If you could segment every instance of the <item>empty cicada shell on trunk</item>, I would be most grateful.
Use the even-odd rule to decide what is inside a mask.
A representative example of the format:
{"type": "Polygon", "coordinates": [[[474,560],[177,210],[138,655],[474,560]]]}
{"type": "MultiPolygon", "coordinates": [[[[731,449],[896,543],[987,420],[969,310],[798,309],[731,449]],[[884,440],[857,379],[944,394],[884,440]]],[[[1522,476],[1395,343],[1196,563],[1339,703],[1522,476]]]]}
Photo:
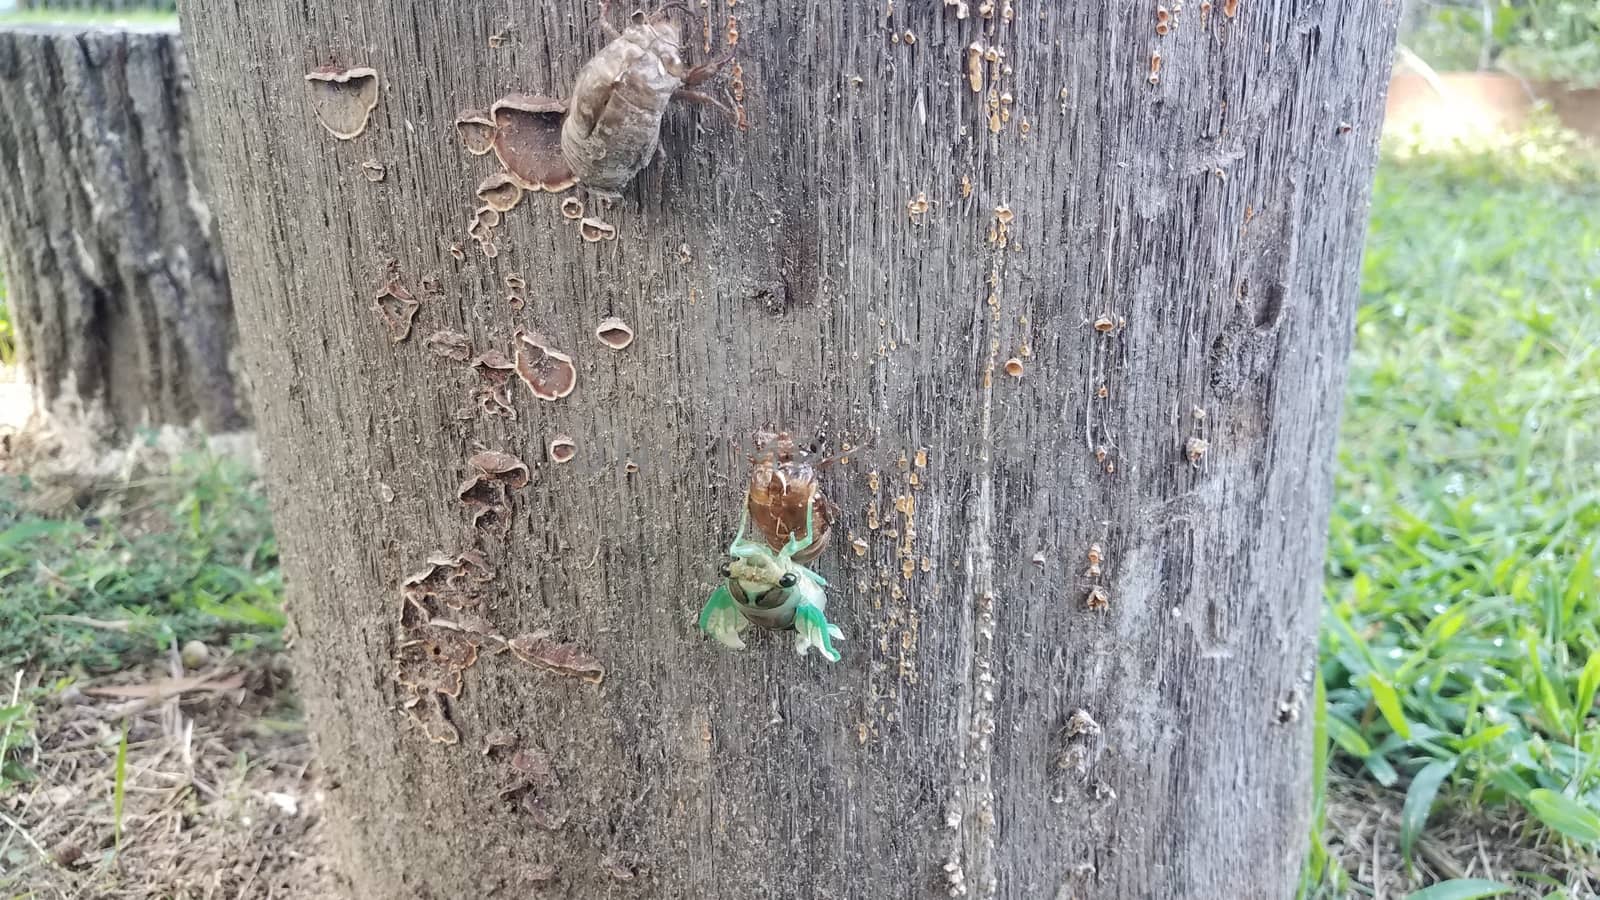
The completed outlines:
{"type": "Polygon", "coordinates": [[[733,54],[690,68],[680,56],[682,32],[663,9],[653,14],[635,12],[630,27],[620,32],[605,19],[606,3],[602,3],[601,26],[612,41],[583,66],[577,77],[561,133],[561,151],[569,167],[580,183],[597,196],[613,200],[657,154],[662,117],[674,97],[709,104],[732,113],[723,100],[688,89],[707,81],[733,54]]]}

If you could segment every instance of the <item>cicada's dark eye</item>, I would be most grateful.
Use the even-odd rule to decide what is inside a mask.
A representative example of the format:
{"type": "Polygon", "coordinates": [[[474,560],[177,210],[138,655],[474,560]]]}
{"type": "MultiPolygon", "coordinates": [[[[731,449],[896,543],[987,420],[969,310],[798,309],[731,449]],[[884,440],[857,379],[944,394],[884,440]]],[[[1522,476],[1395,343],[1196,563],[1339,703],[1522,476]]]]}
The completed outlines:
{"type": "Polygon", "coordinates": [[[785,573],[779,580],[779,586],[786,589],[794,587],[797,583],[798,579],[794,573],[785,573]]]}
{"type": "Polygon", "coordinates": [[[722,578],[731,578],[731,571],[728,563],[724,563],[720,566],[719,571],[722,578]]]}

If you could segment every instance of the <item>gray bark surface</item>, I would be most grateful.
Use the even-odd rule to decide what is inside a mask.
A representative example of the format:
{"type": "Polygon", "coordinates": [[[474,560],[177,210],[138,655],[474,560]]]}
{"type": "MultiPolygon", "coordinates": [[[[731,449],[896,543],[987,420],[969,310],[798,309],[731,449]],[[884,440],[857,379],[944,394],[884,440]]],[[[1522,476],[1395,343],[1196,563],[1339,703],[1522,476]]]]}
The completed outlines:
{"type": "Polygon", "coordinates": [[[244,401],[230,366],[235,340],[226,269],[199,167],[190,119],[191,88],[177,29],[113,30],[13,26],[0,29],[0,260],[26,372],[48,422],[83,426],[107,438],[127,437],[135,427],[198,422],[210,431],[236,430],[249,424],[244,401]]]}
{"type": "Polygon", "coordinates": [[[361,897],[748,897],[1289,898],[1308,830],[1312,677],[1331,464],[1396,7],[1380,1],[1185,3],[1176,30],[1157,36],[1154,5],[1022,4],[988,21],[938,4],[712,4],[713,52],[736,16],[748,130],[696,106],[669,111],[662,158],[604,216],[618,240],[585,244],[549,194],[530,194],[504,220],[490,261],[465,236],[474,187],[495,161],[462,152],[453,119],[513,91],[559,95],[602,40],[588,5],[304,0],[185,9],[277,515],[306,702],[341,820],[343,854],[361,897]],[[827,477],[843,517],[819,567],[832,583],[828,615],[847,632],[840,665],[795,657],[788,633],[752,633],[742,654],[708,644],[694,629],[743,500],[747,434],[766,424],[872,445],[827,477]],[[400,710],[401,579],[477,542],[496,573],[478,614],[503,637],[545,630],[605,665],[602,684],[528,667],[486,639],[458,697],[443,704],[461,742],[435,743],[400,710]],[[477,376],[423,346],[441,328],[508,352],[518,327],[538,331],[577,360],[578,388],[565,400],[541,402],[513,381],[517,418],[455,416],[477,376]],[[303,74],[325,64],[377,68],[382,96],[363,135],[341,143],[316,122],[303,74]],[[532,466],[532,485],[511,493],[509,534],[474,533],[455,494],[479,448],[513,452],[532,466]],[[370,306],[392,270],[421,303],[412,337],[395,344],[370,306]],[[499,795],[530,780],[488,738],[508,735],[550,766],[531,791],[499,795]],[[974,93],[964,65],[972,41],[1005,50],[974,93]],[[616,353],[592,336],[604,316],[624,317],[639,337],[616,353]],[[577,457],[555,465],[545,448],[555,434],[572,436],[577,457]],[[508,274],[527,280],[525,309],[506,302],[508,274]]]}

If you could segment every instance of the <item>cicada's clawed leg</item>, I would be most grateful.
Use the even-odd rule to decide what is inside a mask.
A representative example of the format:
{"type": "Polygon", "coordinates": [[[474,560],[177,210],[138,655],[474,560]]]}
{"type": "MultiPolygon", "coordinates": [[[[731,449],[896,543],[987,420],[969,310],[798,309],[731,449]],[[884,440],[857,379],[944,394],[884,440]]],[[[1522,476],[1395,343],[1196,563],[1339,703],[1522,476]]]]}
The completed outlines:
{"type": "Polygon", "coordinates": [[[739,635],[748,624],[736,605],[727,585],[720,586],[710,595],[699,616],[698,629],[726,647],[743,650],[745,646],[739,635]]]}
{"type": "Polygon", "coordinates": [[[673,93],[673,99],[687,101],[716,108],[725,114],[731,116],[735,115],[734,110],[721,98],[699,91],[680,88],[673,93]]]}
{"type": "Polygon", "coordinates": [[[736,51],[731,50],[725,55],[692,68],[684,75],[682,80],[686,86],[692,87],[697,86],[705,82],[723,66],[734,59],[736,51]]]}
{"type": "Polygon", "coordinates": [[[614,40],[619,37],[621,33],[609,20],[609,0],[600,0],[599,5],[600,11],[599,20],[599,24],[603,31],[609,39],[614,40]]]}
{"type": "Polygon", "coordinates": [[[794,621],[797,654],[803,656],[812,648],[816,648],[820,654],[830,662],[838,662],[841,657],[832,644],[833,640],[843,640],[843,633],[838,627],[828,622],[822,611],[809,604],[804,604],[797,608],[794,621]]]}

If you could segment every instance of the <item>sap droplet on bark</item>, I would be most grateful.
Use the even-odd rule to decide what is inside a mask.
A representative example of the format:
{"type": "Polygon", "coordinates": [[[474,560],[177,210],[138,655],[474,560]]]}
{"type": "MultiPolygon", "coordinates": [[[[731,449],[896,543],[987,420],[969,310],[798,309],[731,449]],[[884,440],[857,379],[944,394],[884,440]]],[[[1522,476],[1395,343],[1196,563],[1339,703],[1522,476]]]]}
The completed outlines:
{"type": "Polygon", "coordinates": [[[557,435],[549,442],[549,454],[552,461],[557,464],[562,464],[570,461],[574,458],[576,451],[576,445],[570,437],[565,435],[557,435]]]}
{"type": "Polygon", "coordinates": [[[362,175],[370,182],[376,183],[384,180],[386,176],[386,167],[375,159],[371,159],[364,161],[361,165],[362,175]]]}
{"type": "Polygon", "coordinates": [[[1103,314],[1094,319],[1093,326],[1096,331],[1104,334],[1108,334],[1117,330],[1125,324],[1125,320],[1120,317],[1114,317],[1109,314],[1103,314]]]}
{"type": "Polygon", "coordinates": [[[525,190],[558,192],[576,185],[576,179],[561,153],[561,128],[566,109],[565,101],[535,95],[513,94],[502,98],[491,107],[490,116],[494,126],[492,149],[505,169],[525,190]]]}
{"type": "Polygon", "coordinates": [[[604,676],[604,668],[598,661],[575,645],[553,641],[544,632],[520,635],[507,641],[507,648],[518,658],[530,664],[565,676],[578,678],[593,685],[601,683],[604,676]]]}
{"type": "Polygon", "coordinates": [[[616,231],[614,227],[600,219],[587,216],[580,221],[580,234],[584,240],[591,243],[606,240],[614,240],[616,236],[616,231]]]}
{"type": "Polygon", "coordinates": [[[1084,574],[1089,577],[1099,577],[1101,574],[1101,565],[1104,560],[1104,552],[1100,544],[1095,543],[1090,546],[1087,556],[1089,566],[1084,574]]]}
{"type": "Polygon", "coordinates": [[[485,177],[479,184],[476,190],[476,195],[481,202],[498,213],[508,212],[520,202],[524,190],[512,176],[504,172],[498,172],[485,177]]]}
{"type": "Polygon", "coordinates": [[[620,351],[628,347],[634,339],[634,331],[625,321],[617,317],[609,317],[602,320],[596,328],[596,337],[609,348],[620,351]]]}
{"type": "Polygon", "coordinates": [[[375,295],[374,310],[387,327],[392,343],[403,342],[409,335],[412,327],[412,321],[420,306],[411,293],[397,280],[391,280],[375,295]]]}
{"type": "Polygon", "coordinates": [[[920,191],[907,205],[908,216],[914,224],[922,224],[931,205],[925,193],[920,191]]]}
{"type": "Polygon", "coordinates": [[[465,150],[472,155],[481,156],[490,153],[493,148],[494,130],[494,122],[480,109],[461,112],[455,120],[456,129],[465,150]]]}
{"type": "Polygon", "coordinates": [[[466,362],[472,355],[468,336],[460,332],[442,329],[434,332],[423,340],[423,347],[438,356],[458,362],[466,362]]]}
{"type": "Polygon", "coordinates": [[[582,201],[575,197],[568,197],[563,199],[560,208],[562,215],[569,220],[577,220],[582,218],[584,213],[584,205],[582,201]]]}
{"type": "Polygon", "coordinates": [[[545,338],[535,333],[519,330],[516,334],[516,372],[538,399],[553,401],[571,395],[576,383],[576,370],[571,357],[552,349],[545,338]]]}
{"type": "Polygon", "coordinates": [[[318,120],[329,133],[341,140],[351,140],[363,133],[379,96],[378,72],[370,67],[346,67],[326,66],[304,75],[310,91],[313,110],[318,120]]]}

